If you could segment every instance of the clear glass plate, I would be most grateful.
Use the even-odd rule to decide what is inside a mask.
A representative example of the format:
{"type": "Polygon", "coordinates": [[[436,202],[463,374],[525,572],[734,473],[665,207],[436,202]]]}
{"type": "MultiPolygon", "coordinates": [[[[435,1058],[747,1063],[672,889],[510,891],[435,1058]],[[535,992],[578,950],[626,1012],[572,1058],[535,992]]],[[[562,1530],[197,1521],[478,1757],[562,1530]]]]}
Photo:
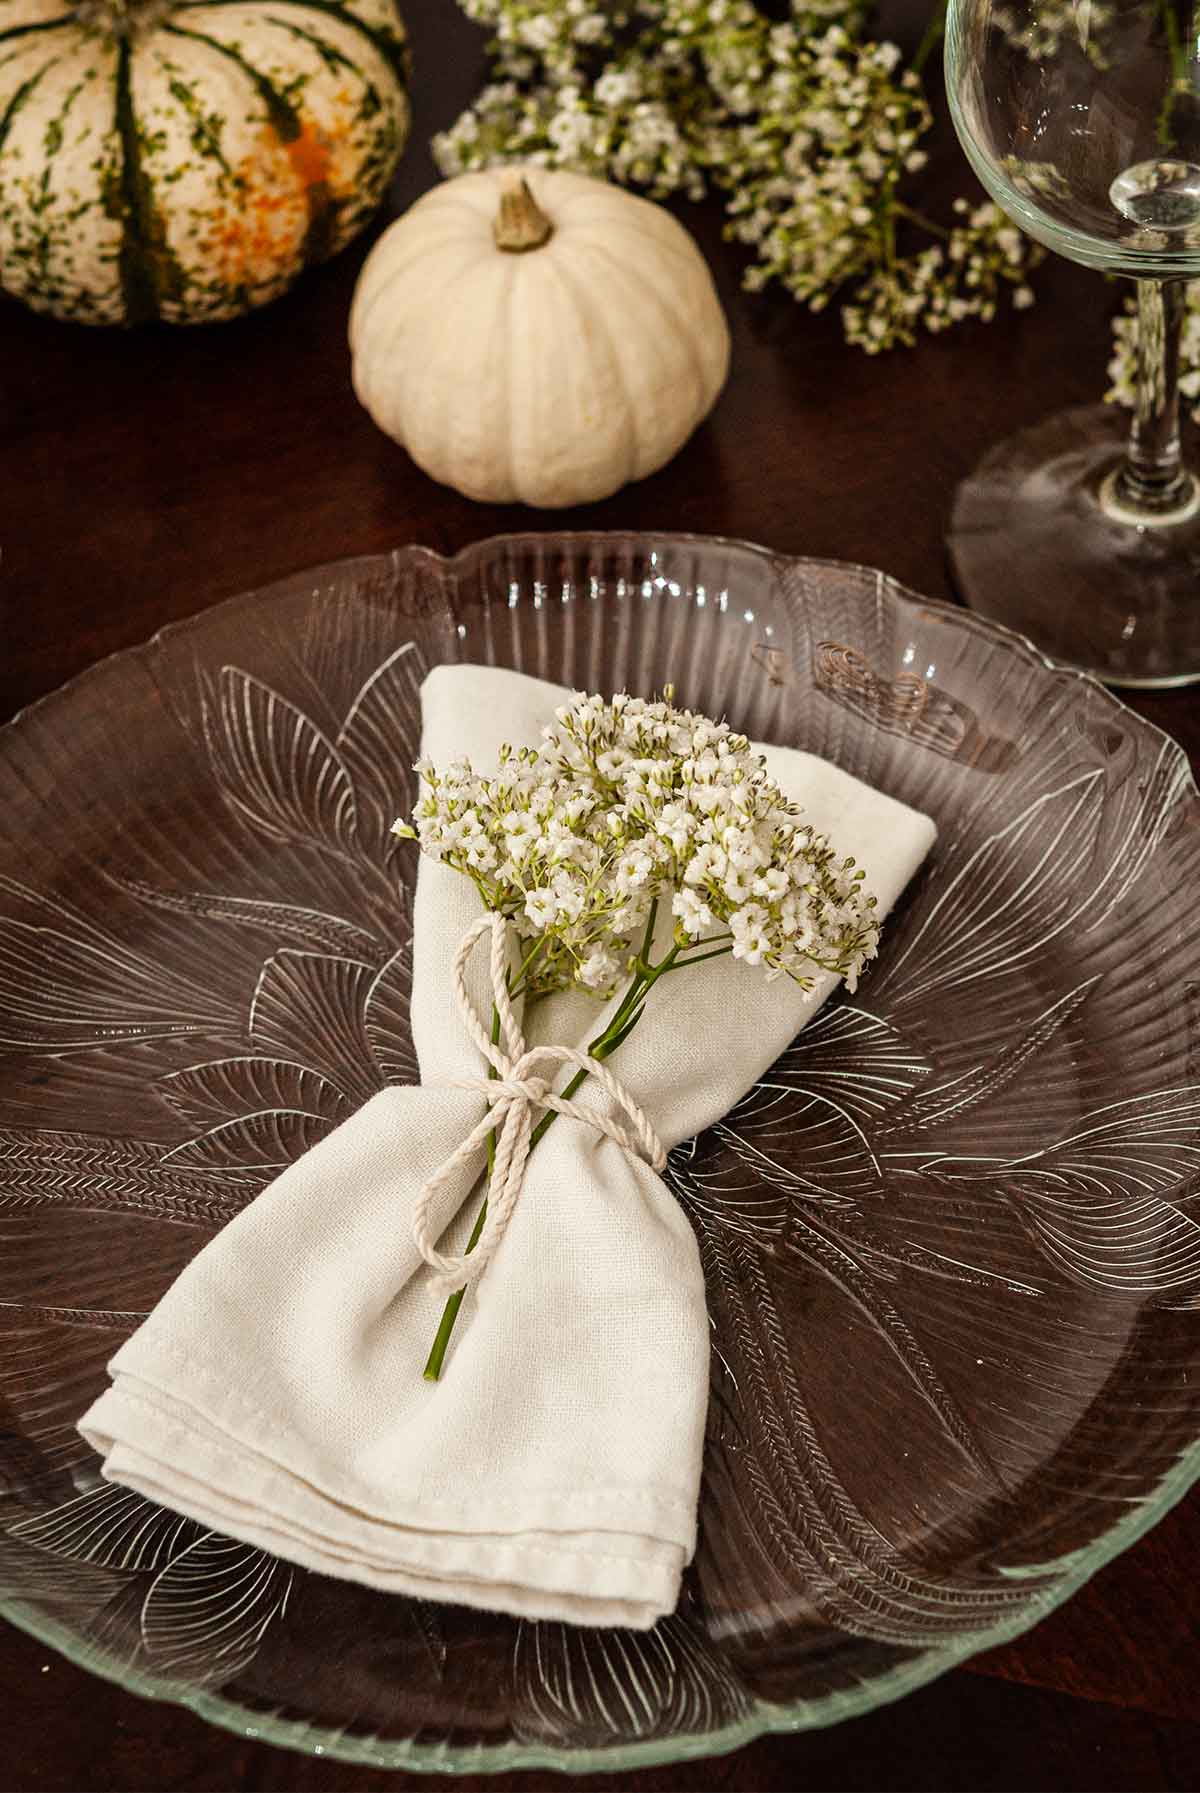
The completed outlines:
{"type": "Polygon", "coordinates": [[[323,568],[229,602],[89,671],[0,734],[0,1610],[95,1671],[264,1739],[369,1763],[430,1769],[607,1768],[725,1750],[768,1730],[824,1724],[892,1698],[1031,1624],[1155,1521],[1200,1473],[1200,1077],[1200,802],[1182,751],[1100,688],[979,618],[910,596],[874,572],[695,537],[534,536],[483,543],[449,562],[420,549],[323,568]],[[856,998],[832,1002],[732,1115],[674,1155],[669,1175],[703,1242],[715,1344],[700,1546],[677,1613],[649,1634],[577,1631],[396,1598],[300,1572],[105,1485],[73,1424],[104,1383],[104,1363],[196,1250],[287,1163],[383,1083],[412,1075],[404,989],[375,975],[407,935],[413,855],[394,851],[386,826],[409,803],[424,670],[454,658],[500,663],[592,690],[661,688],[762,738],[809,748],[935,817],[941,837],[856,998]]]}

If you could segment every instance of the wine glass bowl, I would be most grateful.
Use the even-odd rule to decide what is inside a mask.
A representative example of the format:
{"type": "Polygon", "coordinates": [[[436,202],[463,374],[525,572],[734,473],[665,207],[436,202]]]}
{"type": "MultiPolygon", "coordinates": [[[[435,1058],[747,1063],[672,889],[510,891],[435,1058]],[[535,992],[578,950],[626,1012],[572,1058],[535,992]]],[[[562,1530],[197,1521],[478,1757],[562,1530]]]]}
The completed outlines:
{"type": "Polygon", "coordinates": [[[1049,7],[1026,0],[969,0],[951,7],[946,28],[950,107],[960,139],[980,181],[1023,230],[1055,252],[1106,272],[1159,278],[1200,275],[1200,99],[1179,69],[1172,0],[1102,0],[1049,7]],[[1046,15],[1063,20],[1058,30],[1046,30],[1046,15]]]}
{"type": "Polygon", "coordinates": [[[1058,254],[1104,272],[1135,278],[1139,291],[1138,396],[1128,444],[1119,414],[1100,406],[1052,418],[993,450],[958,490],[948,539],[952,562],[967,603],[1025,632],[1053,655],[1118,685],[1171,685],[1200,680],[1200,486],[1182,463],[1178,427],[1178,368],[1185,279],[1200,277],[1200,19],[1177,0],[950,0],[946,36],[947,85],[954,124],[972,167],[991,196],[1026,233],[1058,254]]]}

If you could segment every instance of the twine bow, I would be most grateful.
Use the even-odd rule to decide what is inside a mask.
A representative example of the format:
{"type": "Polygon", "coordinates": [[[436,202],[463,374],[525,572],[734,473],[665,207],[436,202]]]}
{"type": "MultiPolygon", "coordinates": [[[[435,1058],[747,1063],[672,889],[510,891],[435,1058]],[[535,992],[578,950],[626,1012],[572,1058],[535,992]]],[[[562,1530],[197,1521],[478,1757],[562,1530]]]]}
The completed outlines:
{"type": "Polygon", "coordinates": [[[494,1078],[454,1079],[448,1086],[483,1095],[489,1109],[469,1135],[424,1185],[413,1212],[412,1235],[421,1257],[441,1277],[448,1292],[463,1288],[480,1278],[501,1241],[522,1190],[531,1143],[534,1108],[551,1110],[582,1122],[660,1171],[667,1161],[665,1151],[647,1115],[604,1064],[581,1050],[549,1044],[528,1048],[512,1006],[507,987],[506,920],[494,912],[481,917],[463,937],[452,965],[453,987],[467,1031],[496,1074],[494,1078]],[[473,1251],[459,1256],[440,1254],[430,1233],[429,1212],[434,1196],[462,1165],[480,1152],[493,1129],[496,1133],[495,1157],[487,1195],[487,1219],[473,1251]],[[571,1065],[586,1072],[600,1084],[629,1122],[628,1129],[611,1116],[554,1093],[550,1081],[535,1072],[544,1064],[571,1065]],[[465,967],[478,940],[491,932],[490,974],[501,1039],[495,1044],[481,1023],[465,984],[465,967]]]}

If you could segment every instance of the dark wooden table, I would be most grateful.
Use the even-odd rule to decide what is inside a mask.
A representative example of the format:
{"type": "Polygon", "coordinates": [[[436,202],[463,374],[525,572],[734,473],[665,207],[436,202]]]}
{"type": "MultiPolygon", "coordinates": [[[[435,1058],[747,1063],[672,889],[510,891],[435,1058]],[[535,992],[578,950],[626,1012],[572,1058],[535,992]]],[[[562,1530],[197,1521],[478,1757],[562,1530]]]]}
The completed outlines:
{"type": "MultiPolygon", "coordinates": [[[[713,265],[735,336],[733,376],[713,418],[669,468],[601,505],[544,519],[528,511],[477,506],[429,482],[371,423],[352,398],[344,324],[366,243],[355,247],[264,314],[206,331],[89,332],[35,318],[0,299],[0,611],[0,718],[6,718],[98,658],[232,593],[319,561],[416,541],[448,552],[491,533],[539,526],[679,529],[726,533],[792,551],[874,563],[929,596],[951,597],[941,541],[952,487],[991,442],[1054,408],[1100,396],[1115,292],[1096,276],[1058,262],[1043,271],[1037,309],[875,360],[844,348],[834,317],[809,318],[785,298],[742,295],[737,254],[721,241],[718,213],[705,207],[685,214],[713,265]]],[[[1192,1789],[1200,1780],[1200,1502],[1193,1497],[1034,1632],[891,1707],[829,1731],[765,1740],[730,1757],[592,1782],[658,1789],[1192,1789]]],[[[411,1780],[247,1743],[173,1707],[149,1704],[81,1673],[28,1637],[0,1624],[0,1789],[360,1789],[413,1784],[411,1780]]],[[[448,0],[408,0],[418,75],[413,142],[393,188],[391,210],[400,211],[435,179],[427,141],[468,99],[481,78],[479,39],[448,0]]],[[[1175,735],[1200,762],[1200,696],[1182,693],[1136,699],[1135,708],[1175,735]]],[[[955,145],[943,131],[933,183],[970,188],[955,145]]],[[[516,1789],[553,1785],[553,1776],[525,1773],[471,1784],[516,1789]]],[[[909,43],[919,34],[920,0],[906,0],[894,28],[909,43]]]]}

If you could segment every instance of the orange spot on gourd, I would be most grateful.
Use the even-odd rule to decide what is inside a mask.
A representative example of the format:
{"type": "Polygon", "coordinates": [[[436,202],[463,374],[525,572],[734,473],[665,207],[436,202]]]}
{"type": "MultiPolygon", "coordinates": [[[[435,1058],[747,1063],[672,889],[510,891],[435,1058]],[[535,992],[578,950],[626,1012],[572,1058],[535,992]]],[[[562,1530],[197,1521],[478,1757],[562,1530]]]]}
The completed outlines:
{"type": "Polygon", "coordinates": [[[285,144],[270,128],[261,133],[261,155],[245,157],[236,170],[238,200],[212,220],[199,246],[200,252],[216,263],[225,284],[261,281],[293,266],[311,220],[309,196],[316,187],[329,189],[332,152],[343,131],[326,132],[310,120],[304,120],[299,135],[285,144]],[[296,185],[288,183],[289,171],[296,185]]]}
{"type": "Polygon", "coordinates": [[[326,183],[331,159],[328,140],[325,134],[309,120],[305,120],[299,136],[284,145],[287,155],[296,174],[306,188],[326,183]]]}

